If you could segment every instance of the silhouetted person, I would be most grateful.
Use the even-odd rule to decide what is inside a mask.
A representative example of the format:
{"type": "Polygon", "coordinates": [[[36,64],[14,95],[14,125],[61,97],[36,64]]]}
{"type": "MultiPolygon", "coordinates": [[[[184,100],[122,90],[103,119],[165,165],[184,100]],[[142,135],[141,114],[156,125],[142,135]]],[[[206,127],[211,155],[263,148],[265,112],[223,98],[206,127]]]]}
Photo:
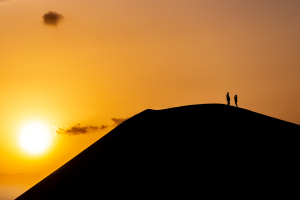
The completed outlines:
{"type": "Polygon", "coordinates": [[[235,95],[234,98],[235,103],[238,108],[237,102],[239,100],[237,99],[237,95],[235,95]]]}
{"type": "Polygon", "coordinates": [[[228,101],[227,105],[230,105],[230,101],[229,92],[227,92],[227,103],[228,101]]]}

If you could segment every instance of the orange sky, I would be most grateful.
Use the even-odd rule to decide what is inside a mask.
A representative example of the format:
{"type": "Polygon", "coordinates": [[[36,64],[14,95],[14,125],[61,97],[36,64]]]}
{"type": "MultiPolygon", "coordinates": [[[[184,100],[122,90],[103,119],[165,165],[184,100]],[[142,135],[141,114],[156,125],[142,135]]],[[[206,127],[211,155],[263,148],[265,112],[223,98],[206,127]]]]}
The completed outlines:
{"type": "Polygon", "coordinates": [[[238,94],[240,107],[295,123],[300,124],[300,109],[298,105],[300,101],[299,85],[300,63],[300,0],[159,0],[6,0],[0,0],[0,112],[0,189],[9,185],[26,185],[26,189],[57,168],[112,129],[114,124],[111,117],[125,118],[149,108],[160,109],[191,104],[214,103],[226,103],[226,93],[230,92],[231,97],[238,94]],[[33,119],[43,120],[49,126],[64,127],[76,125],[77,123],[94,126],[109,125],[106,129],[82,135],[55,135],[52,129],[54,141],[48,151],[38,156],[26,155],[17,144],[18,133],[21,125],[33,119]],[[49,11],[54,11],[64,16],[56,26],[44,25],[42,16],[49,11]],[[33,172],[32,181],[28,178],[33,172]]]}

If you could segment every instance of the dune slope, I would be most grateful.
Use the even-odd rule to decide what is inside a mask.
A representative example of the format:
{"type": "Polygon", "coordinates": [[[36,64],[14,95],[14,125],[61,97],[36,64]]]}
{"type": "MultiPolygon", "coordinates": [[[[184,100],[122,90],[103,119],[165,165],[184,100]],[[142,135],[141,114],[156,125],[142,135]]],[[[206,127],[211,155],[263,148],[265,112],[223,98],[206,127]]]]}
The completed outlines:
{"type": "Polygon", "coordinates": [[[300,126],[298,125],[240,108],[219,104],[202,104],[159,110],[146,110],[127,120],[72,159],[19,197],[16,200],[76,199],[139,198],[194,198],[207,196],[214,197],[237,196],[242,193],[246,196],[255,196],[262,193],[275,195],[286,189],[292,190],[292,184],[299,168],[298,160],[300,147],[300,126]]]}

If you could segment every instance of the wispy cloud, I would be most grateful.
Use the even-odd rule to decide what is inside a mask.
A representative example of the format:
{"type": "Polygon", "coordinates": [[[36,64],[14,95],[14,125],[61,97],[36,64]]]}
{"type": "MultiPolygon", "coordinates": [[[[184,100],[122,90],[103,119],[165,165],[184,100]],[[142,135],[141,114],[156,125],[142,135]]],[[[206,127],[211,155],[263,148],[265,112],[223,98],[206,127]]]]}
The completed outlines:
{"type": "Polygon", "coordinates": [[[45,26],[46,25],[53,26],[57,26],[59,22],[63,19],[63,15],[59,14],[58,13],[53,11],[49,11],[48,13],[44,14],[42,18],[43,18],[45,26]]]}
{"type": "Polygon", "coordinates": [[[53,129],[54,127],[56,133],[60,135],[66,134],[69,135],[76,135],[85,134],[97,131],[106,129],[110,127],[114,127],[119,125],[128,119],[129,118],[112,118],[113,124],[111,125],[91,126],[93,125],[82,125],[78,123],[77,125],[72,126],[68,128],[64,128],[57,126],[59,127],[53,126],[53,129]]]}
{"type": "Polygon", "coordinates": [[[99,130],[106,129],[108,126],[103,125],[99,126],[84,125],[78,124],[69,128],[63,129],[65,128],[57,127],[56,129],[56,133],[59,134],[66,134],[73,135],[86,134],[90,132],[93,132],[99,130]]]}
{"type": "Polygon", "coordinates": [[[129,118],[112,118],[111,120],[113,121],[115,126],[116,126],[127,120],[129,118]]]}

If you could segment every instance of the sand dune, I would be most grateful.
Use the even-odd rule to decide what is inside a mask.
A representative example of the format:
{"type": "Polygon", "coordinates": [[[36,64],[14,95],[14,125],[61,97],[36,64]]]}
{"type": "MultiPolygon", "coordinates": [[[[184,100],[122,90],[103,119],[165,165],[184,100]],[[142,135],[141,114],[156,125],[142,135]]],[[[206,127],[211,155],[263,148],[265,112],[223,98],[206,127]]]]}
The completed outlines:
{"type": "Polygon", "coordinates": [[[264,195],[271,196],[277,196],[288,189],[293,190],[292,183],[300,166],[298,162],[300,149],[300,126],[298,125],[240,108],[219,104],[202,104],[159,110],[146,110],[127,120],[72,159],[22,195],[16,200],[73,199],[100,199],[133,198],[137,199],[154,198],[198,198],[207,196],[211,198],[218,197],[240,197],[241,192],[245,198],[251,196],[256,197],[264,195]]]}

